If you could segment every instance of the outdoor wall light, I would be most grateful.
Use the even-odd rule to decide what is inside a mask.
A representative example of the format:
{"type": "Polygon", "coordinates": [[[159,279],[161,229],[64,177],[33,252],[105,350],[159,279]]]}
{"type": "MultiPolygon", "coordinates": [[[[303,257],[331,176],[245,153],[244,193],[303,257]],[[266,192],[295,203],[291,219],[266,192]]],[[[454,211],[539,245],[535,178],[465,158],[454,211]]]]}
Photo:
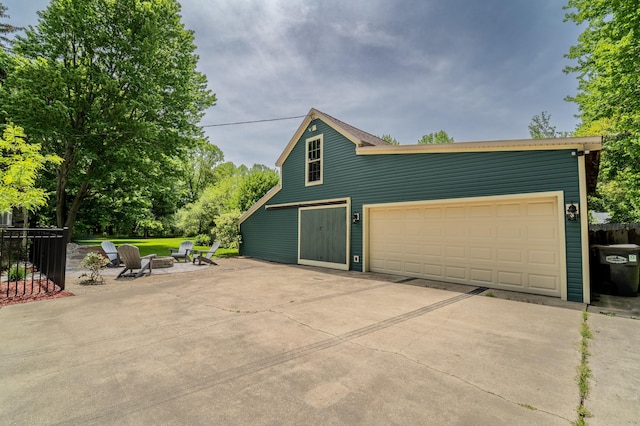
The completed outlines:
{"type": "Polygon", "coordinates": [[[583,156],[588,154],[591,152],[588,150],[583,150],[585,151],[579,150],[575,150],[577,151],[572,151],[571,154],[572,156],[577,157],[583,156]]]}
{"type": "Polygon", "coordinates": [[[575,221],[578,219],[579,211],[578,207],[572,202],[571,204],[566,205],[566,216],[568,221],[575,221]]]}
{"type": "Polygon", "coordinates": [[[352,221],[355,224],[359,223],[360,219],[360,213],[356,213],[358,212],[354,213],[353,212],[352,221]]]}

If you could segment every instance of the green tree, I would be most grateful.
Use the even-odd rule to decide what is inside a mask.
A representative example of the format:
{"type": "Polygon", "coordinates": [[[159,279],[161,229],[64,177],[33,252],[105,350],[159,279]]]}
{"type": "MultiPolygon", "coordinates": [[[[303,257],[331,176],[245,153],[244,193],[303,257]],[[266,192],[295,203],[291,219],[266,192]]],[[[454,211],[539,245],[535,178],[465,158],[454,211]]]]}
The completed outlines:
{"type": "Polygon", "coordinates": [[[247,210],[273,187],[279,182],[279,176],[276,171],[259,165],[255,165],[250,171],[242,180],[237,188],[236,197],[236,207],[242,212],[247,210]]]}
{"type": "Polygon", "coordinates": [[[223,178],[214,184],[207,187],[196,201],[185,206],[178,211],[176,215],[176,227],[186,235],[191,236],[204,233],[208,233],[214,225],[214,219],[219,215],[232,210],[235,208],[236,190],[243,176],[237,175],[234,175],[223,178]]]}
{"type": "Polygon", "coordinates": [[[600,134],[605,136],[597,191],[602,203],[612,214],[611,221],[640,221],[640,86],[638,82],[638,71],[640,67],[640,9],[636,1],[614,0],[568,0],[566,19],[584,27],[576,45],[571,47],[567,57],[575,61],[575,65],[567,67],[564,71],[577,73],[578,91],[577,96],[566,98],[578,104],[580,123],[575,135],[600,134]]]}
{"type": "Polygon", "coordinates": [[[552,116],[546,111],[542,111],[540,115],[534,115],[531,122],[528,127],[531,138],[535,139],[552,138],[556,138],[565,137],[569,136],[569,132],[563,132],[557,131],[555,126],[552,126],[550,122],[552,116]]]}
{"type": "Polygon", "coordinates": [[[46,168],[47,164],[58,165],[63,161],[60,157],[53,155],[44,155],[40,153],[40,145],[27,143],[25,140],[26,136],[23,129],[9,124],[4,131],[3,136],[0,140],[0,212],[9,211],[14,207],[18,207],[33,211],[46,204],[47,194],[44,189],[36,186],[36,179],[39,172],[46,168]]]}
{"type": "Polygon", "coordinates": [[[219,164],[213,172],[218,177],[215,183],[206,187],[197,200],[184,206],[176,213],[176,227],[186,235],[195,235],[209,232],[215,225],[216,218],[227,213],[237,211],[242,212],[248,209],[274,186],[279,182],[279,176],[277,172],[262,165],[255,165],[250,169],[243,165],[236,167],[232,162],[219,164]]]}
{"type": "Polygon", "coordinates": [[[221,150],[216,146],[204,141],[196,144],[187,151],[187,155],[183,158],[182,165],[184,171],[183,177],[185,188],[185,198],[186,202],[194,202],[201,194],[206,187],[214,183],[217,178],[215,171],[216,167],[223,161],[224,156],[221,150]]]}
{"type": "MultiPolygon", "coordinates": [[[[0,48],[4,50],[11,45],[11,41],[6,35],[17,31],[23,28],[17,27],[5,22],[0,22],[0,48]]],[[[7,8],[4,4],[0,3],[0,19],[7,19],[11,17],[7,13],[7,8]]]]}
{"type": "Polygon", "coordinates": [[[389,134],[385,134],[385,135],[380,136],[380,140],[381,139],[387,142],[392,145],[398,145],[400,144],[399,141],[398,141],[389,134]]]}
{"type": "Polygon", "coordinates": [[[450,143],[454,142],[454,139],[448,135],[446,131],[440,129],[440,131],[426,135],[423,135],[421,139],[418,142],[418,144],[433,144],[450,143]]]}
{"type": "Polygon", "coordinates": [[[241,214],[239,210],[233,210],[231,211],[217,216],[215,220],[215,239],[220,242],[222,247],[229,248],[238,248],[241,241],[241,236],[239,232],[239,228],[237,222],[241,214]]]}
{"type": "Polygon", "coordinates": [[[121,188],[129,193],[148,188],[150,177],[167,185],[177,177],[172,158],[185,156],[189,146],[203,138],[201,129],[197,125],[205,109],[215,103],[215,96],[206,89],[206,77],[198,72],[193,33],[185,29],[180,20],[180,7],[176,0],[119,0],[56,0],[40,13],[38,26],[27,28],[25,37],[17,37],[13,49],[18,56],[3,55],[0,59],[8,65],[8,75],[0,93],[4,113],[9,119],[23,124],[31,138],[41,144],[45,153],[56,153],[65,160],[55,175],[56,217],[58,225],[72,228],[83,202],[115,188],[121,188]]]}

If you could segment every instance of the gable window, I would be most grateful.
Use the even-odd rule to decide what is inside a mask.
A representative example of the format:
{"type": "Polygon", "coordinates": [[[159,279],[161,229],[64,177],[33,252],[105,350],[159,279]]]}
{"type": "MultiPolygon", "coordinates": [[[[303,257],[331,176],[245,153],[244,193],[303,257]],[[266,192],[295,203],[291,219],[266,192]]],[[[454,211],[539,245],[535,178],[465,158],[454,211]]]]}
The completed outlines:
{"type": "Polygon", "coordinates": [[[306,139],[306,179],[305,183],[307,186],[312,185],[322,184],[323,176],[323,136],[322,135],[306,139]]]}

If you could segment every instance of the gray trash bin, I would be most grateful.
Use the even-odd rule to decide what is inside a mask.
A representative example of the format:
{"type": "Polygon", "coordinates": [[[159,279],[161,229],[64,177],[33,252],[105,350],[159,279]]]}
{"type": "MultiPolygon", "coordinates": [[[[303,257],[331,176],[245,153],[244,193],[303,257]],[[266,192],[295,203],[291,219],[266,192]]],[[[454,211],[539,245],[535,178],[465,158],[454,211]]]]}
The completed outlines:
{"type": "Polygon", "coordinates": [[[635,244],[616,244],[612,245],[596,245],[592,247],[598,250],[598,257],[600,265],[608,265],[610,269],[610,281],[616,286],[618,295],[625,296],[637,296],[640,279],[640,246],[635,244]]]}

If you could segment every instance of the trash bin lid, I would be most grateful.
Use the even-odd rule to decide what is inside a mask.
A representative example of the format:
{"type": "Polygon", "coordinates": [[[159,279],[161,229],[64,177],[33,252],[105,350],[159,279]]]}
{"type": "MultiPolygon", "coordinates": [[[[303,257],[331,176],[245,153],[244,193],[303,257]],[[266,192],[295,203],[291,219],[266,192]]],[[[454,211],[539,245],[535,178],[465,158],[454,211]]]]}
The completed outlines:
{"type": "Polygon", "coordinates": [[[616,244],[606,245],[594,244],[596,245],[591,245],[591,248],[604,249],[614,249],[627,250],[631,249],[632,250],[636,250],[640,249],[640,245],[634,244],[616,244]]]}
{"type": "Polygon", "coordinates": [[[606,247],[609,247],[607,248],[622,249],[640,249],[640,245],[634,244],[613,244],[606,247]]]}

